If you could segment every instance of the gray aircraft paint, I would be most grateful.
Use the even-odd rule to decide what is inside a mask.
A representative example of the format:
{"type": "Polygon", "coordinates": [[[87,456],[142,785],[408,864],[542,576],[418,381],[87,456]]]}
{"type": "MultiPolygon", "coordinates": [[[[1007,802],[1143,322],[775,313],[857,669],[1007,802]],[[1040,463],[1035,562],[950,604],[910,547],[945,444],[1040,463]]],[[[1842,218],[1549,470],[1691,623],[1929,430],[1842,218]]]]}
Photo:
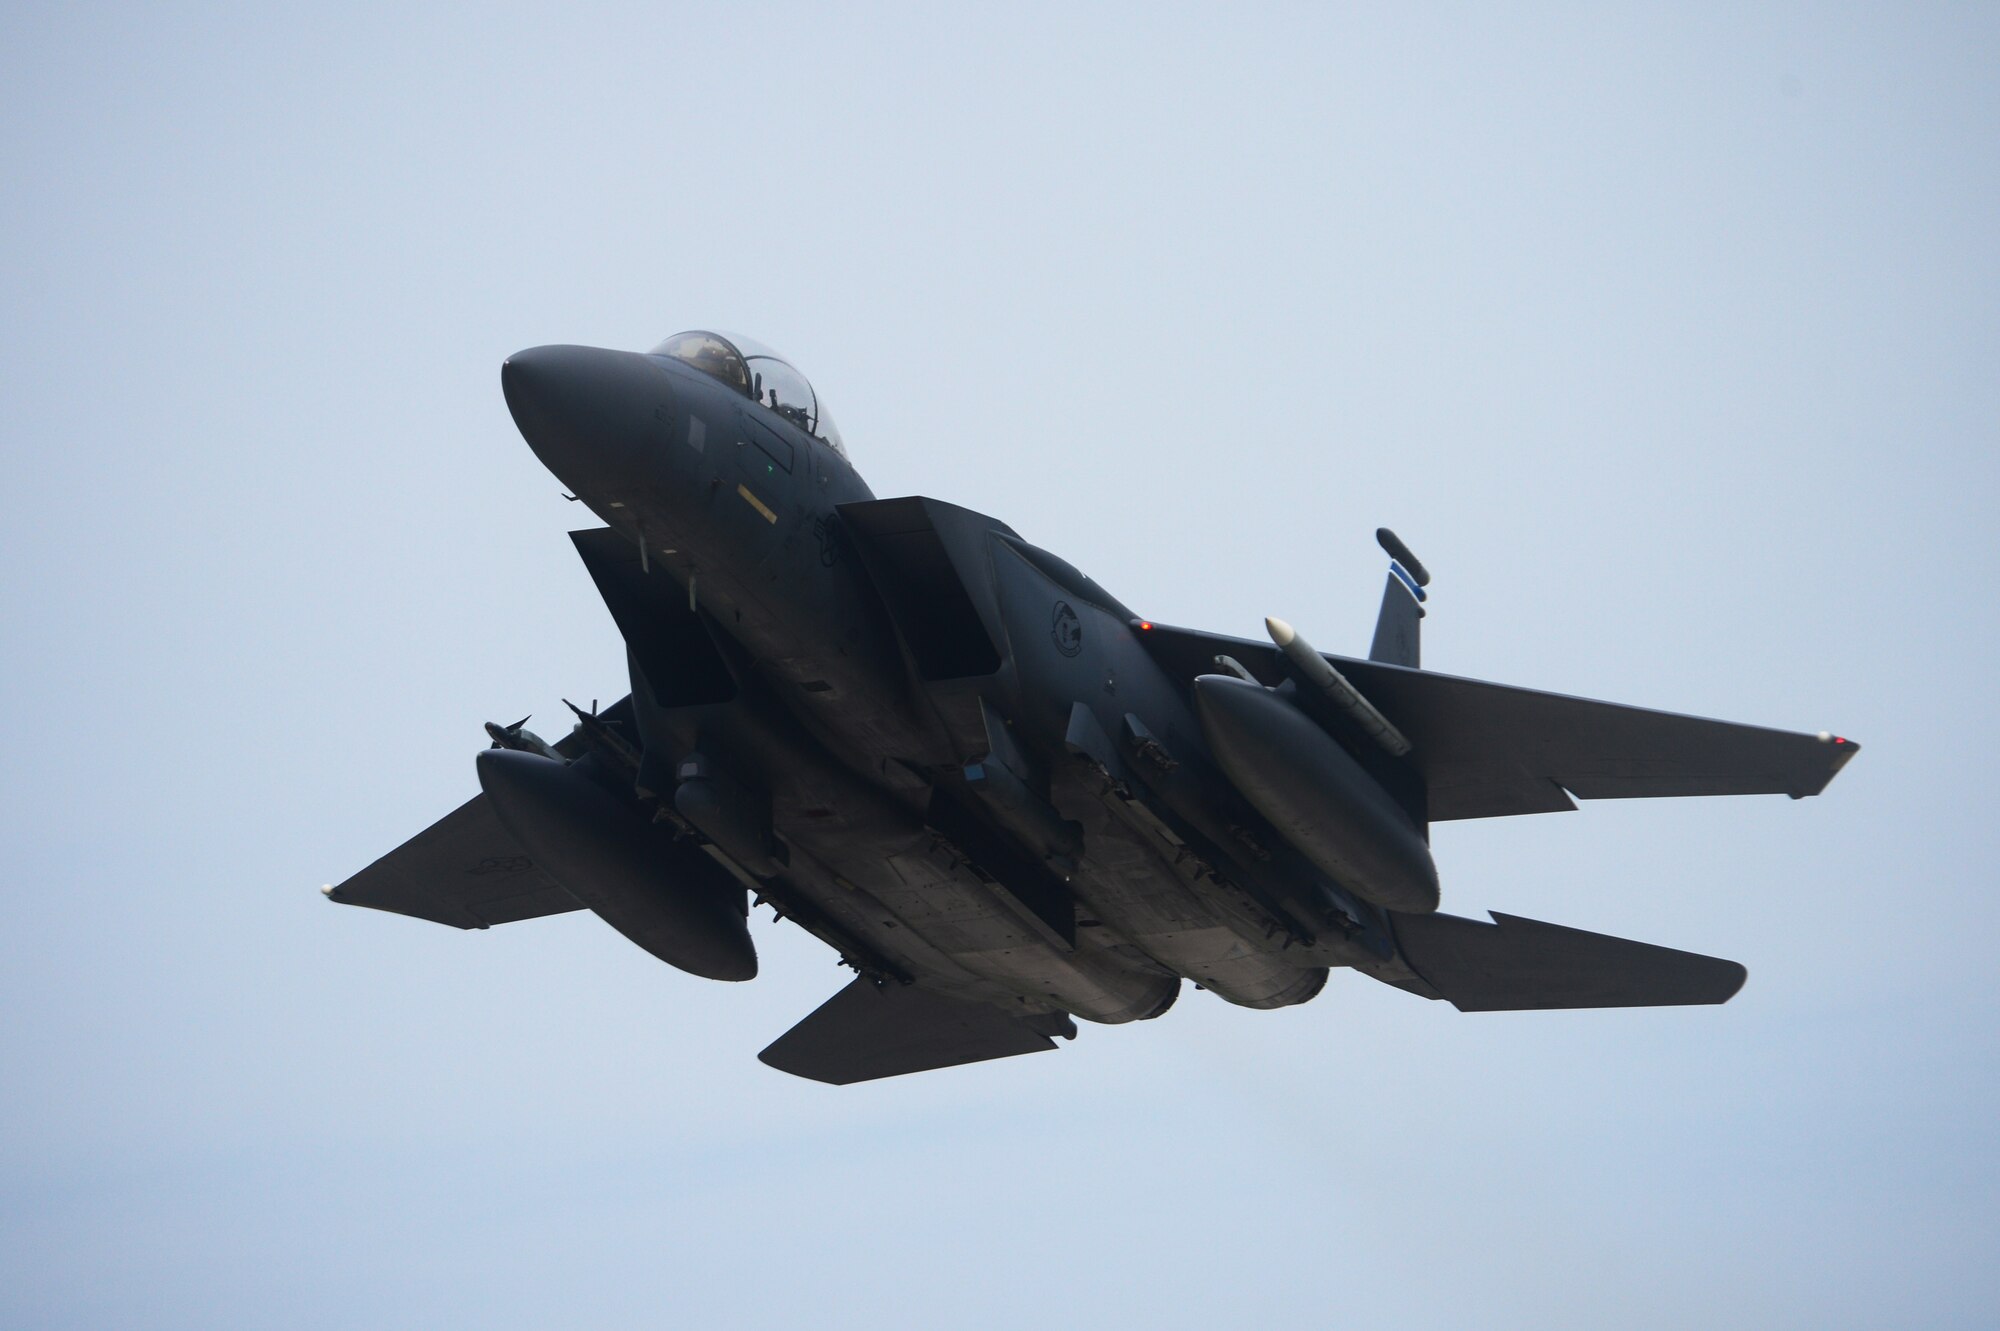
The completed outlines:
{"type": "MultiPolygon", "coordinates": [[[[636,697],[616,705],[632,718],[583,716],[566,753],[483,758],[482,779],[514,844],[464,843],[462,859],[480,865],[531,848],[542,872],[655,955],[704,976],[745,979],[757,969],[738,913],[715,914],[715,883],[675,880],[666,847],[711,876],[710,859],[838,951],[859,979],[762,1057],[779,1068],[839,1084],[1047,1048],[1074,1016],[1112,1025],[1164,1014],[1187,979],[1247,1007],[1308,1002],[1336,966],[1469,1010],[1723,1003],[1745,978],[1738,964],[1531,921],[1434,923],[1439,881],[1424,836],[1429,819],[1557,810],[1583,798],[1819,791],[1859,748],[1847,738],[1793,735],[1430,675],[1414,668],[1419,561],[1392,532],[1380,536],[1394,563],[1377,629],[1384,663],[1339,668],[1273,620],[1274,652],[1145,622],[1073,567],[983,515],[928,499],[874,500],[841,453],[755,389],[725,336],[685,333],[645,356],[573,346],[537,347],[508,358],[501,379],[518,426],[541,460],[619,535],[604,555],[594,533],[574,534],[627,641],[636,697]],[[1131,893],[1183,900],[1193,931],[1160,930],[1127,907],[1131,893]],[[1118,823],[1075,817],[1077,773],[1120,809],[1118,823]],[[718,455],[679,446],[734,409],[738,437],[718,455]],[[697,695],[681,680],[709,657],[736,685],[697,695]],[[646,837],[663,838],[657,874],[644,869],[646,837]],[[1208,674],[1203,655],[1250,676],[1208,674]],[[844,826],[864,809],[873,834],[844,826]]],[[[333,899],[437,918],[435,829],[327,893],[333,899]]]]}

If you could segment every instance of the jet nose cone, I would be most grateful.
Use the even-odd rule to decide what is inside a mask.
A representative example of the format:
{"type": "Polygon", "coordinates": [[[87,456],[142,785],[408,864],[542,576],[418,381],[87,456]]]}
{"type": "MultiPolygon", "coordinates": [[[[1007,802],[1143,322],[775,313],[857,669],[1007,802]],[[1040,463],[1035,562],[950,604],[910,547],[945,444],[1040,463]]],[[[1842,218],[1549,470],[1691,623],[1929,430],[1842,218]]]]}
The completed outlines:
{"type": "Polygon", "coordinates": [[[643,355],[581,346],[551,345],[522,350],[504,360],[501,370],[503,394],[520,433],[547,467],[581,496],[597,496],[629,486],[650,445],[671,394],[667,375],[643,355]]]}
{"type": "Polygon", "coordinates": [[[503,394],[518,428],[532,445],[539,437],[550,437],[559,432],[564,414],[565,370],[572,347],[545,346],[519,351],[505,360],[501,368],[503,394]]]}

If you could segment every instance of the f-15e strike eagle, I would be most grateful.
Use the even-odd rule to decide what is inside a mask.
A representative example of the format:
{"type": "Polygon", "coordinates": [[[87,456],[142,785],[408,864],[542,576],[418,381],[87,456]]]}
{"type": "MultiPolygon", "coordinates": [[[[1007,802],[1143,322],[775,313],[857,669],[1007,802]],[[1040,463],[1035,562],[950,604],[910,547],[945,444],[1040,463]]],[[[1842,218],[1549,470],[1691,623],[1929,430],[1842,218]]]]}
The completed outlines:
{"type": "Polygon", "coordinates": [[[1722,1003],[1746,978],[1733,962],[1495,913],[1489,923],[1442,914],[1427,828],[1438,821],[1572,810],[1576,799],[1822,791],[1857,744],[1518,689],[1421,670],[1418,638],[1429,573],[1391,531],[1377,533],[1392,562],[1368,659],[1325,656],[1275,618],[1264,643],[1155,624],[998,520],[927,497],[876,499],[853,467],[823,403],[793,366],[752,341],[697,330],[641,354],[576,346],[541,346],[509,357],[500,377],[515,423],[540,460],[607,525],[570,534],[627,645],[632,692],[549,744],[520,725],[493,725],[476,765],[482,793],[326,894],[335,900],[472,929],[586,908],[660,960],[710,980],[749,980],[758,970],[745,903],[765,903],[830,946],[857,977],[760,1054],[777,1069],[837,1085],[1047,1049],[1083,1020],[1112,1025],[1160,1016],[1189,980],[1232,1004],[1270,1009],[1309,1001],[1338,966],[1467,1011],[1722,1003]]]}

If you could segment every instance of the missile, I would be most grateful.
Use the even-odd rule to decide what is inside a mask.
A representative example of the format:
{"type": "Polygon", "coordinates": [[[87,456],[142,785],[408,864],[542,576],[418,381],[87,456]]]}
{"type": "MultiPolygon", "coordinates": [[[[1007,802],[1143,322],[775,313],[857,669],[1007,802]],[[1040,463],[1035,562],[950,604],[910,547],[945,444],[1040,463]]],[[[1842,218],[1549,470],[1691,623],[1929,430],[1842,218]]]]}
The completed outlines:
{"type": "Polygon", "coordinates": [[[533,753],[552,759],[561,759],[562,755],[539,736],[524,728],[529,717],[525,717],[520,721],[506,727],[490,722],[485,723],[484,728],[494,747],[533,753]]]}
{"type": "Polygon", "coordinates": [[[1379,907],[1407,913],[1428,913],[1438,909],[1439,889],[1435,866],[1420,830],[1390,795],[1335,739],[1285,697],[1256,683],[1225,675],[1202,675],[1193,682],[1196,705],[1206,742],[1230,780],[1291,845],[1340,885],[1379,907]]]}
{"type": "Polygon", "coordinates": [[[576,732],[593,751],[628,771],[636,772],[641,764],[641,754],[631,741],[620,735],[597,713],[595,700],[592,708],[588,713],[565,698],[564,703],[575,715],[578,723],[576,732]]]}
{"type": "Polygon", "coordinates": [[[576,765],[508,748],[490,748],[477,754],[479,783],[503,825],[548,875],[611,926],[660,960],[703,978],[736,981],[754,978],[758,964],[747,926],[743,888],[707,855],[626,807],[576,765]]]}
{"type": "Polygon", "coordinates": [[[1411,747],[1409,740],[1371,704],[1357,689],[1286,622],[1268,617],[1265,622],[1268,633],[1297,675],[1353,721],[1366,734],[1392,756],[1400,757],[1408,753],[1411,747]]]}

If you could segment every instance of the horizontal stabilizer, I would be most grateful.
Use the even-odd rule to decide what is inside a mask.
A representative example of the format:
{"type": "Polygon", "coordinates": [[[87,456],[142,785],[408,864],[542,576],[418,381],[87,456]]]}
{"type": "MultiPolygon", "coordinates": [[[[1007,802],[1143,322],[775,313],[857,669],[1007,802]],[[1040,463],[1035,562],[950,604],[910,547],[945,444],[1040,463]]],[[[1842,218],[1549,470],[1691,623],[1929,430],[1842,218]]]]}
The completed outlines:
{"type": "Polygon", "coordinates": [[[1442,914],[1393,916],[1394,927],[1405,961],[1424,980],[1461,1011],[1484,1011],[1717,1004],[1729,1000],[1743,984],[1748,972],[1735,962],[1492,912],[1493,924],[1442,914]]]}
{"type": "Polygon", "coordinates": [[[581,904],[539,869],[501,824],[482,793],[326,893],[334,902],[363,906],[470,929],[580,909],[581,904]]]}
{"type": "Polygon", "coordinates": [[[872,980],[859,977],[760,1053],[760,1060],[775,1069],[824,1083],[842,1085],[1050,1049],[1055,1043],[1021,1019],[999,1008],[945,997],[915,986],[888,985],[878,988],[872,980]]]}

